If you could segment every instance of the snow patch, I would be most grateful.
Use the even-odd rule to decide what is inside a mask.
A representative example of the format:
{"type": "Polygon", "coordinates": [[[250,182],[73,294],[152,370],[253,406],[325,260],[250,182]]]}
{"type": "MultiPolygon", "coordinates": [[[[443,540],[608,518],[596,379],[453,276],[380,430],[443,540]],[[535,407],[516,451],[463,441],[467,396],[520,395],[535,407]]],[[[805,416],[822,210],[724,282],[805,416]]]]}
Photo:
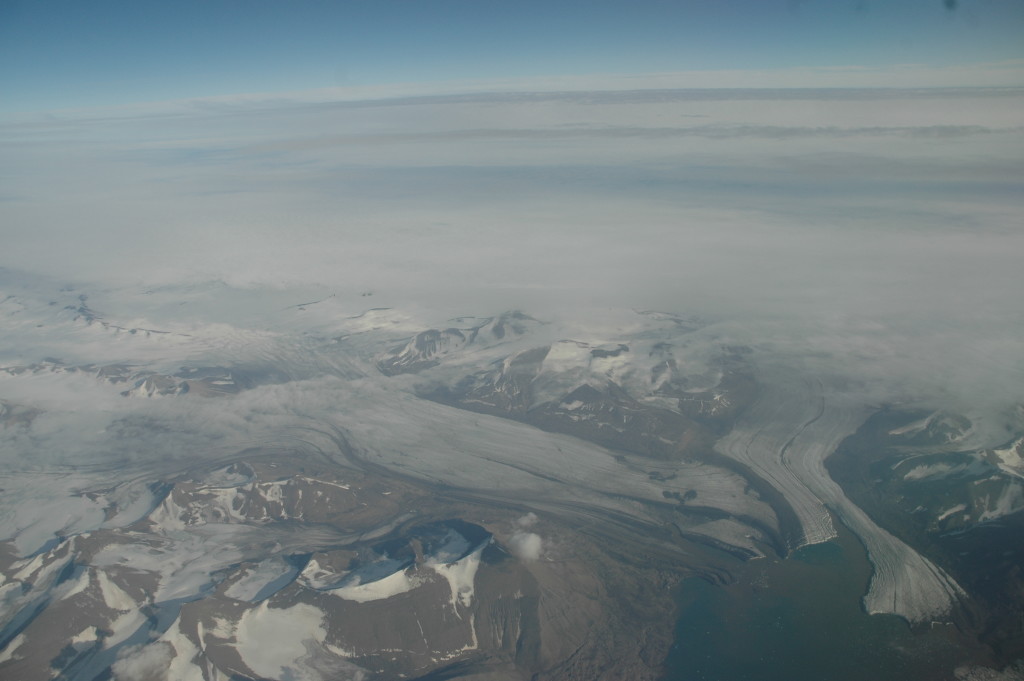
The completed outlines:
{"type": "Polygon", "coordinates": [[[140,679],[150,679],[157,680],[168,679],[167,670],[173,655],[171,646],[163,644],[155,643],[148,645],[141,645],[128,647],[119,655],[119,659],[112,665],[113,678],[117,681],[136,681],[140,679]]]}
{"type": "Polygon", "coordinates": [[[225,595],[234,599],[248,601],[254,601],[264,588],[276,581],[295,571],[295,568],[282,558],[276,557],[246,569],[241,578],[229,586],[225,591],[225,595]]]}
{"type": "Polygon", "coordinates": [[[0,652],[0,664],[14,659],[20,659],[14,655],[14,654],[24,641],[26,636],[22,633],[17,636],[9,642],[5,649],[0,652]]]}
{"type": "Polygon", "coordinates": [[[941,522],[950,516],[956,513],[967,510],[966,504],[961,503],[945,511],[936,518],[937,522],[941,522]]]}
{"type": "Polygon", "coordinates": [[[207,632],[217,638],[226,639],[230,639],[234,637],[235,633],[235,624],[230,620],[226,618],[219,618],[213,617],[214,627],[207,632]]]}
{"type": "Polygon", "coordinates": [[[67,589],[62,596],[59,597],[59,600],[64,600],[72,597],[82,592],[90,586],[91,580],[91,576],[89,571],[83,569],[78,577],[74,581],[70,583],[67,589]]]}
{"type": "Polygon", "coordinates": [[[999,461],[998,465],[1001,470],[1017,477],[1024,477],[1024,459],[1021,455],[1021,451],[1024,450],[1024,438],[1015,441],[1008,448],[993,450],[993,453],[999,461]]]}
{"type": "Polygon", "coordinates": [[[108,637],[104,639],[104,648],[111,648],[121,643],[129,638],[140,628],[147,624],[147,618],[140,610],[134,610],[123,614],[110,624],[109,628],[112,632],[108,637]]]}
{"type": "Polygon", "coordinates": [[[907,472],[904,476],[904,480],[920,480],[930,477],[948,475],[952,473],[963,469],[965,466],[954,466],[947,463],[935,463],[937,464],[918,465],[907,472]]]}
{"type": "Polygon", "coordinates": [[[181,519],[186,510],[180,506],[173,500],[172,495],[168,495],[154,511],[149,515],[149,519],[153,524],[154,531],[163,534],[167,534],[173,531],[181,531],[185,529],[185,522],[181,519]]]}
{"type": "Polygon", "coordinates": [[[71,639],[70,644],[75,645],[81,643],[91,643],[97,640],[97,627],[91,626],[85,629],[71,639]]]}
{"type": "Polygon", "coordinates": [[[137,604],[133,598],[110,580],[106,573],[100,570],[97,573],[98,582],[105,602],[110,609],[121,611],[130,611],[136,609],[137,604]]]}
{"type": "Polygon", "coordinates": [[[475,550],[458,561],[444,564],[430,561],[426,565],[448,581],[451,591],[451,605],[457,614],[457,600],[467,609],[471,606],[474,593],[474,582],[483,549],[490,543],[490,538],[475,550]]]}
{"type": "Polygon", "coordinates": [[[161,641],[168,643],[173,647],[175,654],[167,670],[168,681],[205,681],[205,677],[200,667],[194,661],[201,651],[196,646],[180,629],[181,620],[180,615],[172,627],[162,636],[161,641]]]}
{"type": "Polygon", "coordinates": [[[330,590],[330,593],[344,599],[362,603],[377,600],[383,600],[412,590],[422,584],[422,579],[415,574],[409,575],[409,570],[400,570],[382,579],[364,584],[346,586],[330,590]]]}
{"type": "Polygon", "coordinates": [[[1017,484],[1008,485],[994,502],[987,496],[985,498],[986,511],[979,516],[979,521],[985,521],[1011,514],[1020,509],[1024,504],[1024,488],[1017,484]]]}
{"type": "Polygon", "coordinates": [[[340,657],[347,658],[351,658],[356,656],[355,650],[350,650],[342,648],[341,647],[329,644],[325,644],[325,648],[332,653],[340,657]]]}
{"type": "Polygon", "coordinates": [[[893,429],[887,433],[891,436],[900,436],[918,433],[924,430],[931,422],[935,418],[937,414],[933,413],[921,419],[897,428],[893,429]]]}
{"type": "Polygon", "coordinates": [[[340,582],[345,573],[340,574],[330,569],[322,567],[315,558],[308,561],[306,566],[299,575],[298,581],[308,587],[319,590],[329,589],[340,582]]]}
{"type": "Polygon", "coordinates": [[[301,661],[307,654],[307,642],[322,644],[327,636],[323,625],[324,613],[312,605],[300,603],[285,609],[272,609],[265,603],[243,614],[238,624],[236,649],[247,666],[258,675],[270,679],[293,679],[297,681],[319,681],[320,677],[301,661]]]}
{"type": "Polygon", "coordinates": [[[111,565],[129,565],[134,569],[159,574],[159,586],[151,596],[154,602],[158,602],[191,596],[200,592],[217,579],[214,575],[226,567],[239,562],[244,558],[232,539],[245,529],[235,525],[211,525],[203,527],[206,536],[195,534],[187,535],[176,541],[165,540],[161,543],[122,545],[110,545],[99,551],[93,558],[93,566],[100,567],[111,565]]]}
{"type": "Polygon", "coordinates": [[[302,480],[312,485],[326,485],[331,486],[345,490],[350,490],[350,485],[346,484],[331,482],[315,478],[311,478],[306,476],[296,476],[296,479],[302,480]]]}

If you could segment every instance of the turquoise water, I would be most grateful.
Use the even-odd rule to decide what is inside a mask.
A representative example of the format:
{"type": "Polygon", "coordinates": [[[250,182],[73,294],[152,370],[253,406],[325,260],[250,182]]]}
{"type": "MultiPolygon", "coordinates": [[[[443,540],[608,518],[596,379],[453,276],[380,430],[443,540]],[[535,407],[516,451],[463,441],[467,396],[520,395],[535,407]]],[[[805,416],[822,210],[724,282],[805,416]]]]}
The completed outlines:
{"type": "Polygon", "coordinates": [[[978,655],[952,626],[919,627],[913,630],[902,620],[893,616],[868,616],[860,606],[870,572],[864,549],[845,529],[835,541],[802,549],[786,560],[761,559],[742,567],[736,584],[716,587],[701,579],[686,579],[679,592],[681,614],[677,625],[676,642],[668,661],[666,681],[939,681],[953,678],[952,669],[978,655]]]}

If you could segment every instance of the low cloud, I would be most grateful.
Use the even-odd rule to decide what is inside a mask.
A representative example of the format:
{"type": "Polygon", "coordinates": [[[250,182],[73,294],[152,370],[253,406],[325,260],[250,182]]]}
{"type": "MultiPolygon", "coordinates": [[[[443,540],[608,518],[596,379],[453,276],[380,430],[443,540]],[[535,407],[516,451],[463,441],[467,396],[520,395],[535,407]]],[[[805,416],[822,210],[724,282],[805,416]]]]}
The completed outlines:
{"type": "Polygon", "coordinates": [[[539,560],[543,545],[542,539],[538,534],[527,532],[516,532],[509,538],[509,546],[513,554],[521,560],[529,562],[539,560]]]}
{"type": "MultiPolygon", "coordinates": [[[[1019,115],[1024,98],[1019,90],[677,90],[661,79],[659,89],[622,89],[519,91],[349,101],[247,100],[187,104],[113,117],[53,116],[0,125],[0,157],[10,176],[0,211],[6,233],[0,266],[52,275],[55,282],[82,282],[91,291],[125,292],[104,310],[130,303],[139,319],[187,333],[201,303],[205,322],[233,318],[223,335],[243,344],[237,328],[262,324],[256,311],[239,314],[237,289],[259,289],[269,304],[291,289],[336,296],[346,315],[377,306],[420,311],[427,325],[452,317],[518,308],[546,318],[599,314],[611,308],[657,309],[699,314],[713,323],[706,342],[725,338],[754,346],[763,354],[859,381],[871,402],[929,400],[967,406],[1019,402],[1024,384],[1019,255],[1024,249],[1019,223],[1024,152],[1019,115]],[[196,282],[219,282],[196,295],[196,282]]],[[[96,337],[67,344],[44,319],[5,334],[4,354],[27,362],[52,353],[72,361],[111,361],[128,346],[96,337]]],[[[245,414],[227,415],[212,429],[244,430],[245,414]]],[[[39,429],[61,429],[58,421],[40,416],[39,429]]]]}
{"type": "Polygon", "coordinates": [[[529,512],[516,520],[516,524],[520,527],[524,528],[528,528],[534,525],[538,522],[538,517],[534,512],[529,512]]]}

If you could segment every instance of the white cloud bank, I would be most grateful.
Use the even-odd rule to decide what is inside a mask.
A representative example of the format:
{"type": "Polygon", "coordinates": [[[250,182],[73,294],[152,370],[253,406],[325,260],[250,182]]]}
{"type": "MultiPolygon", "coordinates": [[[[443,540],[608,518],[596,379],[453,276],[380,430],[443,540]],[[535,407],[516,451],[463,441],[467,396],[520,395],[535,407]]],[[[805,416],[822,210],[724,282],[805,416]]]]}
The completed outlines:
{"type": "Polygon", "coordinates": [[[954,384],[972,397],[998,401],[1019,394],[1022,381],[1021,273],[1024,155],[1021,89],[859,90],[677,90],[671,84],[703,84],[661,76],[620,80],[619,91],[599,86],[526,90],[385,99],[249,98],[203,101],[112,113],[39,116],[0,125],[0,162],[7,177],[0,200],[4,239],[0,265],[93,284],[92,291],[124,285],[137,292],[216,279],[235,287],[309,288],[350,297],[373,291],[372,305],[432,307],[439,318],[519,307],[540,315],[580,308],[659,308],[737,320],[734,340],[787,349],[807,362],[846,362],[849,374],[940,395],[954,384]]]}
{"type": "Polygon", "coordinates": [[[517,532],[509,538],[509,545],[513,554],[521,560],[529,562],[539,560],[543,545],[542,539],[538,534],[527,532],[517,532]]]}

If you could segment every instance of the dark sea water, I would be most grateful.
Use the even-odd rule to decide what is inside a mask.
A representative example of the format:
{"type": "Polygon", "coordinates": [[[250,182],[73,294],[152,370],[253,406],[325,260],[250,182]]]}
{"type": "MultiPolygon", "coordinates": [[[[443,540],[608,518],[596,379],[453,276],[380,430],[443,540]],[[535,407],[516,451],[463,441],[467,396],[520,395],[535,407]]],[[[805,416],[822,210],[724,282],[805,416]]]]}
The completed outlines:
{"type": "Polygon", "coordinates": [[[803,548],[784,561],[768,558],[750,562],[739,571],[735,585],[715,586],[699,578],[685,580],[678,596],[681,609],[674,647],[668,661],[667,681],[940,681],[953,678],[954,667],[978,659],[979,652],[950,625],[924,625],[913,629],[896,616],[867,615],[860,604],[872,569],[862,545],[847,529],[839,527],[840,536],[831,542],[803,548]]]}

